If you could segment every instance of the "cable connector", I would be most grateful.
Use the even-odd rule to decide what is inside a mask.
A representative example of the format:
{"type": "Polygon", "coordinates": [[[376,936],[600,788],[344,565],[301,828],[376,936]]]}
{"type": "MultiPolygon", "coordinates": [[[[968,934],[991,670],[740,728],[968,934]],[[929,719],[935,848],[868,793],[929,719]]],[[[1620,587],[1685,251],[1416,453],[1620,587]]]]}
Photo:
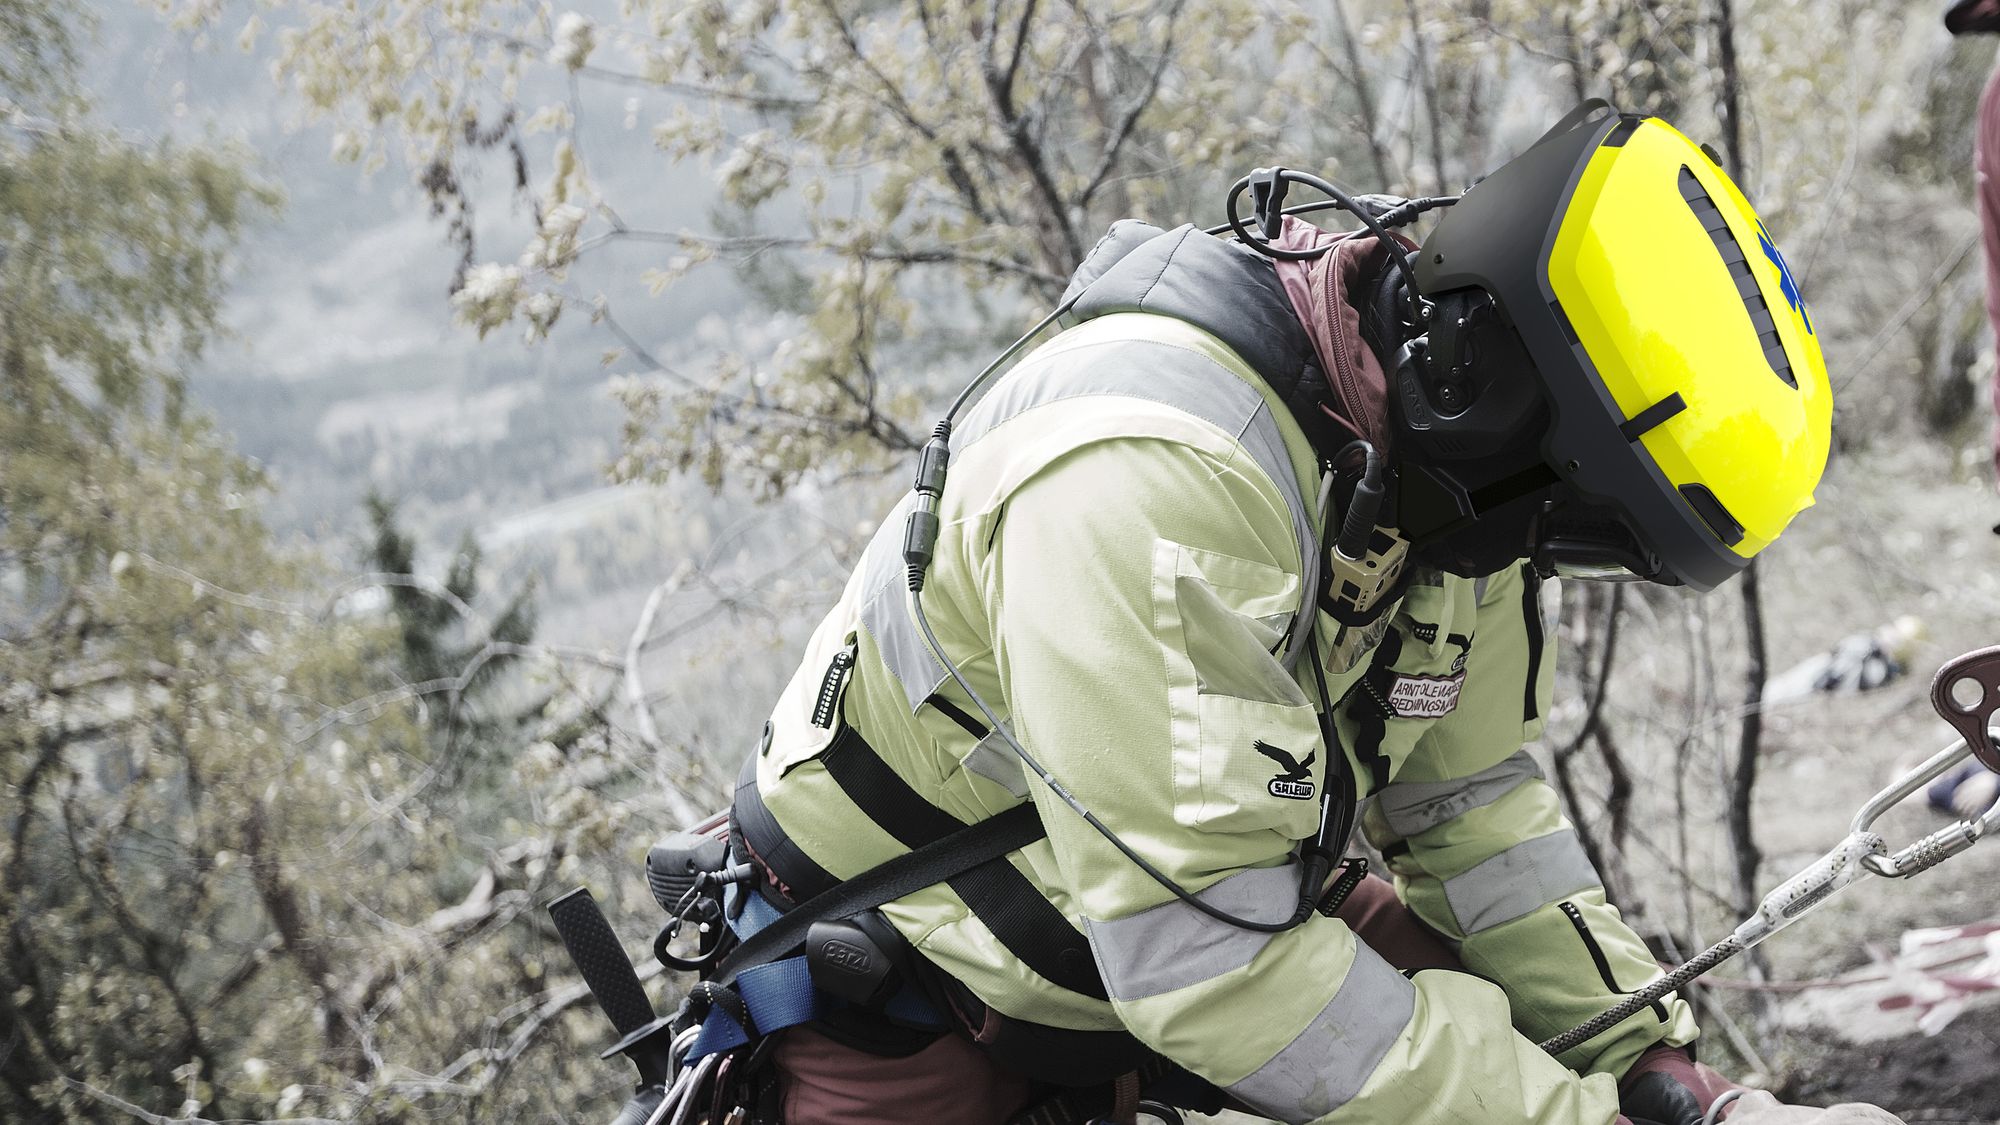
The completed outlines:
{"type": "Polygon", "coordinates": [[[948,468],[951,425],[948,420],[937,424],[931,437],[922,448],[914,489],[917,498],[906,522],[903,551],[908,577],[908,587],[913,593],[922,591],[925,574],[933,558],[941,527],[938,514],[948,468]]]}
{"type": "Polygon", "coordinates": [[[1385,496],[1382,460],[1373,445],[1358,439],[1349,446],[1359,446],[1365,458],[1363,472],[1352,493],[1335,546],[1336,550],[1349,562],[1358,562],[1364,559],[1381,514],[1385,496]]]}
{"type": "Polygon", "coordinates": [[[1284,201],[1287,194],[1288,183],[1285,169],[1281,167],[1255,169],[1248,178],[1252,199],[1254,218],[1265,241],[1269,242],[1278,238],[1282,230],[1284,201]]]}
{"type": "Polygon", "coordinates": [[[1376,450],[1366,440],[1355,440],[1335,458],[1336,465],[1358,448],[1364,455],[1364,469],[1350,497],[1340,529],[1327,556],[1331,578],[1320,607],[1344,627],[1337,645],[1337,663],[1344,665],[1355,652],[1338,646],[1364,644],[1367,634],[1352,628],[1372,623],[1401,578],[1410,543],[1397,528],[1381,526],[1387,499],[1386,466],[1376,450]]]}

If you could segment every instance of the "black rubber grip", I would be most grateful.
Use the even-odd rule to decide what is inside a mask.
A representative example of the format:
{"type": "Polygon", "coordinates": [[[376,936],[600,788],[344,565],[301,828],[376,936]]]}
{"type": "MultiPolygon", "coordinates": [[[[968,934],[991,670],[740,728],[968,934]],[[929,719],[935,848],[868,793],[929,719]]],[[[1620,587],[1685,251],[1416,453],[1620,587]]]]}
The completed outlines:
{"type": "Polygon", "coordinates": [[[560,937],[598,1004],[623,1036],[654,1021],[655,1013],[627,954],[587,888],[579,887],[551,902],[548,908],[560,937]]]}

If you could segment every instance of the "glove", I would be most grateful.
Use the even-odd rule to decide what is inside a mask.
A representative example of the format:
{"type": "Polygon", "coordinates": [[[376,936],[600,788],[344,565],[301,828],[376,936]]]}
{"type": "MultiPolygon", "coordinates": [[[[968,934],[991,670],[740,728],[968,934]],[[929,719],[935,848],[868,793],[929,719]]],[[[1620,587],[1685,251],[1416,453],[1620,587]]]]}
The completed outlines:
{"type": "Polygon", "coordinates": [[[1703,1125],[1705,1116],[1715,1100],[1734,1086],[1713,1071],[1697,1067],[1685,1048],[1657,1044],[1644,1052],[1631,1066],[1620,1086],[1620,1109],[1636,1125],[1703,1125]]]}
{"type": "Polygon", "coordinates": [[[1731,1125],[1905,1125],[1900,1119],[1877,1107],[1855,1103],[1848,1103],[1825,1109],[1782,1105],[1769,1092],[1757,1091],[1746,1095],[1725,1109],[1726,1119],[1731,1125]]]}

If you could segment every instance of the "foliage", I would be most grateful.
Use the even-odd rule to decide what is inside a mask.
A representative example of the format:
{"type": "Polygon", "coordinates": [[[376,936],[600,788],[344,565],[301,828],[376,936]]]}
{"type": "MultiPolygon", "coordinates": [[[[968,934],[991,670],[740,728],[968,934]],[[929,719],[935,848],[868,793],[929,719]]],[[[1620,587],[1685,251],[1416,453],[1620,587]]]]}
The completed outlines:
{"type": "Polygon", "coordinates": [[[481,621],[477,552],[462,552],[439,589],[410,573],[415,546],[380,507],[375,562],[387,569],[334,591],[323,567],[275,545],[255,514],[265,483],[183,400],[183,371],[216,332],[233,237],[274,199],[232,151],[130,140],[101,127],[69,88],[62,8],[5,0],[0,26],[42,28],[41,54],[9,54],[3,94],[38,92],[40,110],[0,125],[0,838],[0,1120],[26,1122],[324,1114],[352,1120],[403,1120],[442,1098],[503,1117],[558,1112],[602,1074],[593,1066],[570,1083],[544,1081],[587,1052],[565,1050],[531,1082],[513,1083],[511,1065],[528,1047],[564,1042],[581,990],[549,985],[541,966],[548,940],[527,912],[579,869],[576,854],[608,855],[637,807],[631,794],[671,787],[669,756],[634,772],[597,709],[603,690],[567,687],[559,706],[531,693],[576,678],[551,650],[534,644],[526,590],[481,621]],[[354,595],[377,586],[392,592],[386,618],[354,595]]]}
{"type": "MultiPolygon", "coordinates": [[[[1964,411],[1969,295],[1957,284],[1940,306],[1897,311],[1944,259],[1964,279],[1962,180],[1899,153],[1965,132],[1962,66],[1934,67],[1935,41],[1910,36],[1907,15],[1852,0],[1829,6],[1758,0],[1732,6],[1741,47],[1725,66],[1714,30],[1723,5],[1589,0],[1340,0],[1312,9],[1264,0],[1119,0],[1105,3],[801,0],[626,0],[612,17],[517,0],[286,0],[279,75],[311,111],[338,122],[335,155],[378,167],[400,157],[466,255],[453,286],[456,315],[482,334],[512,322],[540,341],[568,311],[599,325],[628,417],[617,478],[735,480],[777,495],[814,470],[873,469],[914,446],[924,408],[942,388],[908,373],[960,366],[1057,295],[1070,268],[1113,218],[1215,221],[1221,189],[1252,164],[1282,160],[1336,175],[1352,186],[1417,192],[1461,186],[1487,171],[1570,104],[1592,94],[1668,116],[1699,139],[1740,135],[1748,186],[1814,292],[1856,314],[1830,319],[1829,353],[1902,368],[1889,392],[1915,390],[1930,428],[1951,428],[1964,411]],[[607,184],[586,155],[586,124],[629,92],[627,123],[644,119],[661,162],[706,165],[721,199],[703,223],[684,213],[653,223],[629,217],[658,209],[607,184]],[[614,284],[637,279],[657,293],[725,269],[780,315],[713,347],[664,344],[614,284]],[[514,261],[490,252],[468,188],[485,173],[511,185],[535,230],[514,261]],[[1733,66],[1745,100],[1738,122],[1724,120],[1719,84],[1733,66]],[[1898,64],[1890,77],[1868,56],[1887,52],[1898,64]],[[1893,239],[1880,218],[1896,207],[1893,239]]],[[[1876,428],[1848,422],[1891,406],[1869,387],[1842,416],[1842,439],[1866,443],[1876,428]]],[[[215,0],[161,0],[198,23],[234,18],[215,0]]]]}
{"type": "Polygon", "coordinates": [[[1010,4],[678,3],[632,5],[616,26],[509,0],[435,5],[416,0],[362,6],[306,2],[285,41],[283,74],[307,104],[342,122],[341,151],[374,161],[400,150],[468,250],[453,302],[461,319],[484,332],[518,319],[538,339],[570,308],[608,327],[632,376],[618,386],[634,418],[622,478],[697,472],[713,486],[738,473],[777,493],[817,464],[868,465],[917,443],[909,424],[929,388],[891,372],[941,350],[925,316],[967,297],[1004,312],[1055,298],[1072,266],[1111,219],[1134,213],[1180,216],[1210,187],[1213,166],[1233,167],[1268,147],[1305,102],[1305,88],[1284,77],[1245,87],[1243,65],[1276,57],[1272,34],[1250,30],[1257,12],[1241,0],[1146,0],[1105,5],[1010,4]],[[711,267],[738,265],[782,306],[784,344],[750,339],[702,371],[682,372],[628,327],[609,299],[574,282],[578,261],[621,243],[653,247],[658,255],[643,279],[658,292],[711,267]],[[664,160],[708,163],[725,201],[713,224],[650,229],[626,220],[627,205],[602,193],[584,153],[579,90],[614,83],[659,92],[671,106],[653,123],[652,140],[664,160]],[[465,183],[488,156],[528,197],[538,229],[517,263],[475,262],[465,183]]]}
{"type": "MultiPolygon", "coordinates": [[[[281,23],[280,81],[311,111],[333,121],[335,157],[407,169],[462,254],[451,311],[472,331],[519,329],[531,344],[593,326],[628,414],[615,470],[626,479],[688,475],[769,495],[901,461],[952,370],[1059,294],[1067,272],[1109,220],[1214,221],[1226,184],[1254,163],[1288,163],[1403,193],[1456,189],[1499,163],[1580,97],[1601,94],[1725,148],[1813,300],[1843,407],[1837,420],[1843,448],[1894,447],[1915,433],[1944,439],[1927,473],[1963,473],[1979,320],[1972,224],[1963,202],[1968,96],[1985,68],[1982,51],[1945,51],[1917,17],[1855,0],[625,0],[611,17],[526,0],[160,0],[198,24],[281,23]],[[661,168],[700,163],[721,202],[655,222],[586,155],[608,101],[636,95],[661,168]],[[617,291],[636,280],[658,293],[728,275],[762,303],[729,325],[730,339],[664,343],[617,291]],[[506,186],[533,226],[523,245],[503,242],[504,218],[474,212],[475,186],[506,186]]],[[[674,807],[690,782],[679,753],[650,726],[638,651],[660,637],[651,598],[624,661],[534,647],[510,608],[493,625],[453,607],[472,601],[475,560],[438,584],[389,586],[393,620],[296,610],[315,579],[260,543],[246,515],[231,539],[187,513],[210,515],[241,467],[212,450],[194,464],[198,424],[181,420],[170,371],[131,356],[194,347],[212,326],[213,272],[72,284],[110,335],[49,335],[80,419],[150,404],[147,424],[196,428],[125,441],[128,430],[85,427],[42,459],[18,460],[8,530],[43,518],[77,550],[22,531],[7,573],[20,590],[23,622],[72,586],[83,604],[110,607],[8,679],[52,684],[67,668],[131,664],[125,647],[180,655],[167,636],[202,648],[174,716],[145,724],[202,746],[145,805],[125,758],[107,773],[104,731],[62,737],[50,761],[84,757],[70,785],[111,813],[73,820],[119,841],[199,807],[215,826],[166,844],[129,845],[148,889],[189,931],[134,940],[86,909],[87,870],[117,870],[63,839],[68,793],[32,768],[39,743],[90,719],[106,698],[151,698],[129,671],[79,704],[84,719],[7,695],[18,822],[55,860],[14,886],[75,883],[36,902],[105,969],[75,975],[127,1000],[149,1050],[51,1040],[20,1104],[101,1105],[69,1084],[141,1093],[196,1055],[192,1020],[175,1024],[172,984],[232,1032],[177,1082],[203,1107],[392,1118],[441,1100],[490,1117],[569,1111],[597,1070],[545,1049],[536,1084],[508,1082],[527,1050],[565,1044],[562,1015],[582,994],[544,978],[537,938],[512,922],[556,874],[631,844],[620,832],[674,807]],[[492,686],[494,738],[522,753],[517,790],[498,802],[438,791],[461,762],[456,706],[496,644],[560,659],[537,664],[556,715],[520,713],[523,685],[492,686]],[[296,1097],[249,1078],[249,1059],[300,1084],[296,1097]],[[152,482],[79,493],[72,477],[152,482]],[[54,559],[98,560],[99,569],[45,575],[54,559]]],[[[1732,907],[1707,888],[1729,886],[1727,864],[1706,833],[1702,786],[1750,763],[1732,759],[1743,639],[1723,606],[1663,591],[1572,599],[1561,632],[1574,654],[1550,741],[1559,781],[1591,847],[1648,930],[1687,938],[1732,907]]],[[[110,202],[36,201],[60,227],[67,206],[116,212],[77,223],[69,253],[93,260],[94,235],[123,220],[199,231],[208,211],[174,203],[185,175],[110,202]]],[[[1792,629],[1818,640],[1812,579],[1779,575],[1792,629]]],[[[375,566],[407,574],[416,548],[380,513],[375,566]]],[[[474,781],[517,784],[499,760],[474,781]]]]}
{"type": "MultiPolygon", "coordinates": [[[[480,636],[464,636],[476,616],[472,607],[480,596],[482,550],[470,534],[463,536],[440,581],[419,581],[418,542],[396,522],[396,504],[378,493],[367,496],[365,504],[373,538],[367,553],[372,570],[384,581],[400,642],[399,674],[413,684],[464,678],[458,693],[459,710],[471,710],[477,698],[494,687],[514,648],[528,645],[533,639],[535,620],[531,584],[512,594],[480,636]]],[[[540,707],[533,706],[518,710],[506,709],[492,716],[483,733],[491,734],[519,725],[540,707]]],[[[447,719],[446,728],[455,736],[456,726],[447,719]]]]}

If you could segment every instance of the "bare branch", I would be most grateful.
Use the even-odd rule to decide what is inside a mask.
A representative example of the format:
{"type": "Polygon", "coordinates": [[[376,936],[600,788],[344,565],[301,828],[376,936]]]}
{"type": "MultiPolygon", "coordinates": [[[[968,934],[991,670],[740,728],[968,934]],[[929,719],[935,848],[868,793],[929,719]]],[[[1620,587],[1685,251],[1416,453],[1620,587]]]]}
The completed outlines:
{"type": "Polygon", "coordinates": [[[626,701],[633,713],[637,734],[645,745],[656,752],[662,752],[664,748],[646,700],[647,696],[641,669],[642,648],[651,630],[662,601],[681,586],[691,566],[684,560],[682,565],[673,575],[653,588],[643,605],[626,647],[622,679],[626,701]]]}
{"type": "Polygon", "coordinates": [[[1025,0],[1016,27],[1014,42],[1007,65],[1001,77],[1001,86],[1010,96],[1018,74],[1028,40],[1032,22],[1037,8],[1037,0],[1025,0]]]}
{"type": "Polygon", "coordinates": [[[1598,643],[1598,664],[1590,686],[1591,692],[1584,719],[1578,730],[1564,746],[1555,752],[1558,757],[1567,758],[1573,755],[1596,733],[1600,723],[1615,661],[1620,618],[1623,612],[1623,587],[1612,583],[1602,629],[1602,639],[1598,643]]]}
{"type": "Polygon", "coordinates": [[[1745,634],[1744,706],[1734,760],[1726,770],[1729,796],[1726,820],[1731,851],[1735,861],[1735,902],[1738,914],[1744,917],[1754,911],[1760,898],[1757,881],[1762,855],[1753,835],[1753,798],[1761,749],[1762,701],[1766,678],[1766,649],[1761,592],[1754,559],[1739,579],[1745,634]]]}
{"type": "Polygon", "coordinates": [[[305,607],[273,599],[227,589],[182,568],[158,559],[143,551],[132,551],[129,556],[147,568],[186,582],[199,594],[213,597],[241,608],[285,614],[291,616],[305,616],[305,607]]]}
{"type": "Polygon", "coordinates": [[[441,582],[418,575],[380,572],[360,575],[344,582],[327,597],[319,614],[322,619],[330,616],[342,601],[356,593],[369,589],[394,587],[414,589],[449,606],[467,623],[482,626],[486,624],[471,606],[441,582]]]}
{"type": "Polygon", "coordinates": [[[933,247],[910,249],[887,249],[872,247],[854,252],[862,260],[907,265],[944,264],[975,267],[996,274],[1016,276],[1043,286],[1060,286],[1067,283],[1067,276],[1027,263],[977,254],[951,247],[933,247]]]}
{"type": "Polygon", "coordinates": [[[971,213],[982,222],[994,221],[982,194],[955,146],[942,141],[936,129],[924,122],[906,100],[900,87],[889,78],[863,50],[853,30],[832,0],[820,0],[820,6],[850,57],[874,80],[893,115],[925,140],[937,146],[949,181],[958,192],[971,213]]]}
{"type": "Polygon", "coordinates": [[[1961,265],[1980,241],[1980,232],[1975,229],[1964,238],[1956,252],[1944,258],[1924,283],[1914,288],[1902,307],[1876,333],[1862,359],[1849,365],[1850,372],[1835,389],[1837,393],[1844,390],[1857,375],[1865,371],[1872,371],[1873,362],[1892,338],[1902,330],[1917,311],[1935,299],[1937,287],[1961,265]]]}
{"type": "Polygon", "coordinates": [[[63,1074],[62,1081],[68,1089],[149,1125],[344,1125],[337,1120],[319,1117],[291,1117],[271,1119],[232,1119],[220,1121],[202,1117],[172,1117],[152,1112],[82,1081],[63,1074]]]}
{"type": "Polygon", "coordinates": [[[252,981],[270,961],[271,956],[279,951],[282,939],[277,933],[268,935],[233,969],[221,980],[203,1004],[205,1010],[215,1010],[232,998],[252,981]]]}
{"type": "Polygon", "coordinates": [[[1450,191],[1445,164],[1443,135],[1437,85],[1430,75],[1429,53],[1421,22],[1416,0],[1406,0],[1406,9],[1411,30],[1414,55],[1414,81],[1420,98],[1426,112],[1429,128],[1434,176],[1438,194],[1446,194],[1450,191]]]}
{"type": "MultiPolygon", "coordinates": [[[[1066,264],[1081,261],[1085,249],[1072,221],[1072,210],[1058,188],[1053,170],[1028,118],[1020,112],[1014,101],[1011,72],[997,67],[990,57],[983,70],[990,103],[1022,170],[1041,199],[1044,220],[1052,225],[1060,244],[1043,249],[1055,251],[1054,257],[1066,264]]],[[[1035,4],[1030,0],[1023,14],[1020,35],[1025,40],[1035,4]]],[[[999,35],[996,28],[988,30],[990,35],[999,35]]]]}
{"type": "Polygon", "coordinates": [[[1185,0],[1175,0],[1168,12],[1157,59],[1140,94],[1122,116],[1102,154],[1097,167],[1077,197],[1076,206],[1080,209],[1087,207],[1097,191],[1103,187],[1115,168],[1121,152],[1135,129],[1140,118],[1156,99],[1164,73],[1172,57],[1178,23],[1185,6],[1185,0]]]}
{"type": "MultiPolygon", "coordinates": [[[[696,393],[712,396],[727,405],[747,411],[787,418],[807,426],[826,427],[848,433],[865,433],[877,438],[892,450],[905,451],[919,449],[920,443],[906,431],[883,416],[874,415],[852,422],[826,416],[808,414],[780,405],[702,386],[693,379],[664,363],[620,323],[605,305],[598,308],[596,315],[651,374],[659,374],[696,393]]],[[[853,397],[852,387],[842,386],[844,392],[853,397]]]]}
{"type": "Polygon", "coordinates": [[[290,880],[284,874],[282,860],[267,841],[268,810],[262,800],[253,800],[246,813],[241,841],[260,900],[280,940],[280,949],[297,967],[316,992],[328,1047],[339,1053],[345,1046],[339,1030],[348,1026],[347,1013],[342,1011],[333,967],[327,958],[325,948],[307,931],[305,911],[290,880]]]}
{"type": "MultiPolygon", "coordinates": [[[[400,1080],[384,1084],[377,1092],[410,1095],[448,1093],[457,1096],[476,1095],[490,1088],[510,1066],[537,1043],[541,1036],[560,1016],[591,998],[588,985],[578,983],[554,990],[512,1034],[505,1047],[479,1047],[465,1052],[435,1075],[413,1080],[400,1080]],[[469,1082],[461,1083],[456,1079],[482,1064],[486,1068],[469,1082]]],[[[660,976],[664,970],[660,964],[650,960],[636,968],[642,983],[660,976]]]]}
{"type": "Polygon", "coordinates": [[[740,105],[757,112],[770,113],[776,112],[795,113],[811,109],[817,104],[810,99],[758,93],[749,93],[724,87],[685,82],[625,73],[586,63],[575,71],[577,75],[594,80],[740,105]]]}

